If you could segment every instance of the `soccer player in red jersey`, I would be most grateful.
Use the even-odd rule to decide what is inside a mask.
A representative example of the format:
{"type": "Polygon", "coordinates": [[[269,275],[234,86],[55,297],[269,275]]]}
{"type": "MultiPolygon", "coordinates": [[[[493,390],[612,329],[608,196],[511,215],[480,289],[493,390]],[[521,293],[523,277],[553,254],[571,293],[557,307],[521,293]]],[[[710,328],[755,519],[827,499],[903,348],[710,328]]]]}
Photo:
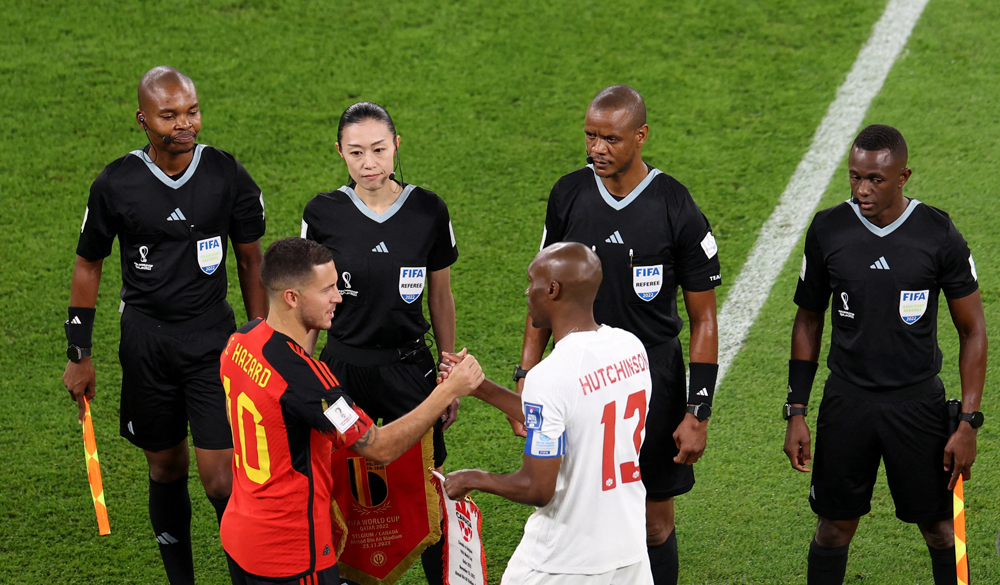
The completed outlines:
{"type": "Polygon", "coordinates": [[[455,398],[467,395],[483,381],[483,372],[474,358],[465,360],[415,410],[380,429],[354,403],[323,362],[313,359],[307,350],[310,331],[329,328],[341,296],[337,288],[337,271],[331,254],[325,246],[299,237],[275,241],[264,254],[260,278],[268,291],[270,304],[267,320],[253,320],[232,336],[221,358],[221,374],[234,438],[233,494],[221,524],[223,547],[244,573],[246,584],[279,583],[340,584],[329,513],[332,487],[330,449],[348,448],[372,461],[388,464],[415,444],[455,398]]]}

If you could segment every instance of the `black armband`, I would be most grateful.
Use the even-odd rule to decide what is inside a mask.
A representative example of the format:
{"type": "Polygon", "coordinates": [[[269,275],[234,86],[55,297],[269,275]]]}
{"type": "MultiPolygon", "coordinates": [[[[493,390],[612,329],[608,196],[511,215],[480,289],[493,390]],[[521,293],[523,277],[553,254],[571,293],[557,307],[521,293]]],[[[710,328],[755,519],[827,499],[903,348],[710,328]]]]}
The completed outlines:
{"type": "Polygon", "coordinates": [[[811,390],[818,367],[818,362],[794,359],[789,359],[789,365],[788,388],[787,403],[792,404],[800,404],[807,405],[809,400],[811,390]]]}
{"type": "Polygon", "coordinates": [[[68,310],[68,318],[65,322],[64,326],[67,340],[69,345],[73,345],[83,348],[88,348],[92,347],[92,336],[94,323],[96,312],[96,308],[84,308],[71,306],[68,310]]]}
{"type": "Polygon", "coordinates": [[[712,405],[719,366],[713,363],[697,363],[693,362],[689,364],[690,380],[688,403],[693,405],[702,404],[712,405]]]}

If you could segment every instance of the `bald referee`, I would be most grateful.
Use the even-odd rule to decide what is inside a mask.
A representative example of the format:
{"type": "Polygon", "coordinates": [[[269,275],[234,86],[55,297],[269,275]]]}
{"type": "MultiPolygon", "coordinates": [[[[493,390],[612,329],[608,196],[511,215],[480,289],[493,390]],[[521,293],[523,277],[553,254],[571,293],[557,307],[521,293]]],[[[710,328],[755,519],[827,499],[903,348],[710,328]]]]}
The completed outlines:
{"type": "MultiPolygon", "coordinates": [[[[552,189],[548,202],[541,248],[563,241],[580,242],[593,250],[601,261],[604,277],[594,303],[595,322],[630,331],[642,341],[650,359],[652,383],[647,432],[640,456],[641,474],[646,490],[647,547],[655,584],[676,584],[678,576],[677,544],[674,527],[674,497],[691,491],[695,480],[692,466],[704,453],[717,371],[718,344],[715,287],[722,283],[717,248],[710,225],[684,185],[642,160],[642,149],[649,135],[644,100],[634,88],[615,84],[600,91],[587,109],[584,128],[589,165],[562,177],[552,189]],[[690,392],[686,392],[684,357],[677,337],[684,323],[677,310],[676,291],[680,285],[690,325],[690,392]]],[[[514,372],[517,381],[540,360],[552,330],[532,327],[529,318],[525,328],[521,365],[514,372]]],[[[520,424],[512,421],[515,431],[524,432],[520,424]]]]}
{"type": "Polygon", "coordinates": [[[71,285],[69,315],[65,326],[69,359],[62,379],[83,416],[85,400],[95,397],[95,370],[91,362],[93,322],[104,259],[111,254],[114,239],[118,237],[121,256],[121,335],[119,353],[122,370],[120,433],[145,453],[149,471],[149,511],[153,529],[170,584],[194,583],[190,530],[191,504],[188,491],[189,451],[187,436],[190,425],[200,479],[220,520],[232,490],[231,462],[233,445],[226,413],[225,395],[219,376],[219,358],[230,334],[236,330],[234,314],[227,302],[226,247],[230,241],[236,257],[240,284],[248,318],[266,316],[268,302],[258,274],[261,255],[259,240],[265,229],[262,192],[241,164],[229,153],[197,143],[202,112],[193,80],[173,67],[159,66],[148,71],[139,82],[136,122],[148,140],[148,146],[132,151],[108,165],[93,183],[83,219],[71,285]]]}
{"type": "Polygon", "coordinates": [[[987,338],[975,264],[966,241],[945,212],[902,194],[912,171],[907,165],[908,149],[902,134],[892,126],[872,125],[859,132],[848,157],[851,200],[817,213],[807,233],[803,261],[794,300],[799,307],[793,325],[787,402],[783,408],[787,426],[784,448],[794,470],[810,472],[810,434],[804,419],[822,342],[825,312],[830,307],[832,333],[827,378],[817,420],[816,452],[809,501],[819,520],[809,551],[808,582],[812,585],[840,584],[844,580],[850,544],[862,516],[868,514],[880,461],[885,463],[886,476],[899,520],[917,525],[928,546],[935,584],[955,584],[956,578],[951,489],[962,474],[968,480],[976,453],[976,435],[984,417],[979,411],[987,364],[987,338]],[[950,435],[944,388],[939,376],[943,356],[937,344],[938,300],[943,291],[959,337],[962,404],[956,431],[950,435]]]}

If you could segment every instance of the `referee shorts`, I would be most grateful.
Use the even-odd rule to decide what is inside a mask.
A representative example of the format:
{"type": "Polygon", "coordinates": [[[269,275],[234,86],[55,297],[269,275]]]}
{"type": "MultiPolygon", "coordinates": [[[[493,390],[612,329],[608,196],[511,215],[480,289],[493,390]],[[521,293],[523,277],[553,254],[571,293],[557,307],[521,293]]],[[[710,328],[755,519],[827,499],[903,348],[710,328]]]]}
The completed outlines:
{"type": "Polygon", "coordinates": [[[648,556],[644,556],[640,562],[603,573],[597,574],[548,573],[535,570],[521,560],[516,550],[502,576],[501,585],[653,585],[650,563],[648,556]]]}
{"type": "Polygon", "coordinates": [[[691,490],[695,482],[693,466],[677,464],[672,460],[679,452],[672,435],[686,415],[687,394],[684,362],[680,342],[675,338],[658,345],[646,348],[649,359],[652,385],[649,407],[646,422],[646,432],[639,459],[643,483],[649,499],[666,499],[686,493],[691,490]]]}
{"type": "Polygon", "coordinates": [[[233,448],[232,436],[226,413],[226,400],[219,373],[221,355],[230,335],[236,331],[234,315],[228,304],[223,302],[201,317],[180,323],[161,322],[126,305],[121,320],[121,336],[119,354],[122,371],[122,389],[120,409],[120,435],[144,450],[155,452],[175,446],[187,437],[189,421],[193,445],[200,449],[216,450],[233,448]]]}
{"type": "Polygon", "coordinates": [[[944,387],[937,376],[910,387],[874,391],[856,386],[831,373],[827,380],[816,426],[816,444],[809,502],[815,514],[833,520],[845,520],[857,518],[870,512],[872,495],[880,460],[884,460],[887,480],[899,520],[912,523],[941,521],[952,517],[952,497],[947,487],[951,474],[943,469],[943,452],[949,437],[944,387]]]}
{"type": "MultiPolygon", "coordinates": [[[[422,346],[402,360],[396,350],[368,350],[346,346],[330,338],[321,353],[320,359],[328,365],[331,371],[355,403],[374,421],[381,419],[383,425],[399,419],[419,406],[435,388],[437,371],[435,361],[429,349],[422,346]],[[386,359],[385,355],[396,355],[386,359]]],[[[443,432],[443,423],[439,420],[433,428],[434,466],[442,467],[447,455],[443,432]]]]}

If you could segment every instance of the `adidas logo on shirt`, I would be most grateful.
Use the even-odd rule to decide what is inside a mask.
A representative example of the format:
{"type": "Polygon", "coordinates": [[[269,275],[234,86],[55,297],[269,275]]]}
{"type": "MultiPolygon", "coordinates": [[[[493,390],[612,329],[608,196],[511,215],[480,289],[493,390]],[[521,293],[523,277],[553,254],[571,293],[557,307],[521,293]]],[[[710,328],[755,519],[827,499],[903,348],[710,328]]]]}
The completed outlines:
{"type": "Polygon", "coordinates": [[[699,396],[703,396],[707,397],[708,395],[707,388],[703,388],[695,395],[699,396]]]}
{"type": "Polygon", "coordinates": [[[175,209],[167,219],[167,221],[179,221],[187,219],[179,208],[175,208],[175,209]]]}
{"type": "Polygon", "coordinates": [[[384,242],[385,241],[381,241],[376,247],[372,248],[372,252],[387,253],[388,253],[388,250],[384,242]]]}
{"type": "Polygon", "coordinates": [[[620,244],[624,244],[623,240],[618,229],[614,233],[605,240],[606,243],[620,244]]]}
{"type": "Polygon", "coordinates": [[[884,270],[889,270],[890,268],[884,256],[882,256],[874,263],[870,267],[871,269],[884,270]]]}

